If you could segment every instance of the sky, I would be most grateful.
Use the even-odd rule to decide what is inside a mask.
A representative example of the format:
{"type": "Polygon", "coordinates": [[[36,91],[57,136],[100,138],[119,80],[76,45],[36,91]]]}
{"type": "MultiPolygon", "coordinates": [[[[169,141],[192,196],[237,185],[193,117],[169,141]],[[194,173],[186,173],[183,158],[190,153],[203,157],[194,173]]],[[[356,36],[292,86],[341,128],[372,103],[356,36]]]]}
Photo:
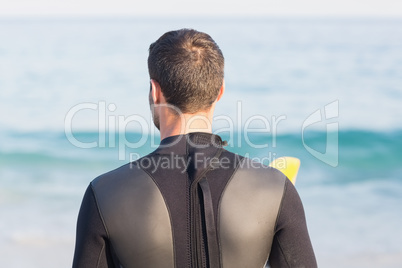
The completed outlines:
{"type": "Polygon", "coordinates": [[[141,1],[125,0],[45,0],[0,0],[0,17],[16,17],[81,16],[160,16],[168,17],[175,16],[285,16],[297,16],[301,17],[310,16],[359,16],[392,17],[402,17],[402,0],[397,0],[287,0],[249,0],[245,1],[229,0],[205,0],[201,1],[175,0],[168,1],[164,0],[141,1]]]}

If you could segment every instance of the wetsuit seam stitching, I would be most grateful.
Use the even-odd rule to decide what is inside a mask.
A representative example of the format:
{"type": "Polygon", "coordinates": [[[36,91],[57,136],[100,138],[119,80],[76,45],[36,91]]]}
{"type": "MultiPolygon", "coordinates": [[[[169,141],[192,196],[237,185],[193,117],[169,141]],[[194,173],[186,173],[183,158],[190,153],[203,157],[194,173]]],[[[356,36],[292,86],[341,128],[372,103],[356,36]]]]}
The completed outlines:
{"type": "MultiPolygon", "coordinates": [[[[235,175],[239,168],[242,162],[244,162],[246,158],[243,158],[237,165],[235,169],[231,175],[224,188],[219,198],[218,204],[217,219],[217,230],[218,240],[220,251],[219,249],[220,260],[221,266],[223,266],[222,253],[221,245],[220,224],[220,220],[221,202],[222,198],[229,184],[235,175]]],[[[239,156],[241,157],[240,154],[239,156]]]]}
{"type": "Polygon", "coordinates": [[[278,230],[277,231],[277,226],[281,212],[283,205],[284,198],[286,189],[287,189],[287,183],[289,182],[285,181],[282,192],[281,200],[280,205],[278,209],[278,210],[275,222],[274,228],[274,232],[275,234],[278,230]]]}
{"type": "MultiPolygon", "coordinates": [[[[187,260],[192,267],[193,265],[193,255],[192,234],[192,206],[190,198],[191,192],[191,186],[190,177],[188,171],[188,164],[186,170],[186,175],[187,179],[186,182],[186,193],[187,211],[186,215],[187,225],[187,260]]],[[[187,163],[188,163],[189,159],[188,142],[188,135],[186,136],[185,151],[185,155],[187,163]]]]}
{"type": "MultiPolygon", "coordinates": [[[[94,189],[92,182],[90,185],[92,192],[93,195],[95,200],[97,210],[100,218],[102,222],[102,224],[104,228],[108,239],[110,240],[110,236],[109,233],[105,220],[104,220],[102,212],[100,208],[97,195],[95,190],[94,189]]],[[[98,262],[97,267],[99,267],[99,262],[101,254],[106,246],[104,245],[103,244],[102,249],[98,258],[98,262]]],[[[111,240],[110,243],[112,244],[111,240]]],[[[106,241],[105,242],[106,244],[106,241]]]]}
{"type": "Polygon", "coordinates": [[[166,199],[161,190],[161,188],[158,184],[154,177],[146,170],[140,167],[140,169],[146,173],[151,179],[154,183],[158,189],[163,199],[168,212],[169,216],[170,227],[172,235],[172,240],[173,246],[172,244],[173,250],[173,262],[175,268],[176,266],[176,250],[174,236],[175,238],[173,225],[171,211],[166,200],[166,199]]]}
{"type": "Polygon", "coordinates": [[[282,247],[281,244],[280,240],[276,237],[273,238],[276,239],[278,243],[279,247],[280,250],[282,254],[287,265],[287,267],[291,267],[289,263],[285,253],[284,252],[282,247]]]}
{"type": "Polygon", "coordinates": [[[103,252],[105,248],[105,245],[102,245],[102,247],[98,257],[97,263],[96,267],[98,268],[99,266],[101,257],[103,252]]]}
{"type": "MultiPolygon", "coordinates": [[[[274,227],[274,238],[272,239],[276,239],[278,243],[279,247],[280,250],[288,267],[291,267],[284,252],[280,241],[276,235],[275,235],[278,230],[277,229],[277,225],[281,212],[281,211],[283,204],[285,194],[285,190],[286,192],[288,182],[286,180],[285,182],[282,193],[281,202],[278,211],[277,216],[274,227]]],[[[285,179],[287,178],[285,175],[285,179]]]]}
{"type": "Polygon", "coordinates": [[[103,217],[103,215],[101,209],[99,205],[98,198],[96,192],[93,187],[92,182],[91,185],[91,189],[94,196],[95,201],[97,209],[99,216],[101,219],[103,226],[105,229],[107,236],[108,239],[110,239],[110,237],[108,229],[105,221],[103,217]]]}

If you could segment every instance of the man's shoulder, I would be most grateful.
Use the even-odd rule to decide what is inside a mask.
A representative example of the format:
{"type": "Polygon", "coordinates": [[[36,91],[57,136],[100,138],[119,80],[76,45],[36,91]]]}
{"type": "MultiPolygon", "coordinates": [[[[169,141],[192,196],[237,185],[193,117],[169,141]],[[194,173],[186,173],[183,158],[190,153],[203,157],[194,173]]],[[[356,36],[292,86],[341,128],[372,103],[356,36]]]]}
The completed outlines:
{"type": "Polygon", "coordinates": [[[277,169],[264,164],[252,158],[244,156],[240,158],[235,172],[232,177],[236,177],[239,179],[249,181],[249,183],[260,181],[259,185],[265,185],[271,187],[275,184],[281,188],[283,187],[287,179],[287,178],[282,172],[277,169]]]}
{"type": "Polygon", "coordinates": [[[114,184],[119,182],[123,182],[127,180],[130,180],[146,175],[146,173],[141,167],[138,160],[131,162],[123,165],[115,169],[109,171],[100,175],[91,181],[91,185],[94,187],[101,185],[110,184],[114,184]]]}
{"type": "Polygon", "coordinates": [[[235,173],[240,172],[244,172],[250,174],[255,174],[261,176],[268,176],[273,179],[282,180],[286,180],[286,176],[282,172],[275,168],[269,166],[259,161],[255,158],[251,158],[248,156],[232,152],[228,150],[224,149],[220,161],[223,168],[225,163],[224,158],[231,159],[226,162],[234,163],[235,173]]]}

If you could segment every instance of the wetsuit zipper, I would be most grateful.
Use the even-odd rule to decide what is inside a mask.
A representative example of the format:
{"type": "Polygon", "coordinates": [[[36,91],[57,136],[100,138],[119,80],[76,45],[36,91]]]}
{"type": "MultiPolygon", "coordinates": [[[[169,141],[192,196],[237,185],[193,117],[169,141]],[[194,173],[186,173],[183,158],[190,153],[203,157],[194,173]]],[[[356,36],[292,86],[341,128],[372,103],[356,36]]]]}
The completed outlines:
{"type": "MultiPolygon", "coordinates": [[[[203,268],[202,257],[202,239],[203,241],[202,228],[203,225],[201,219],[204,218],[206,222],[204,224],[206,227],[208,223],[211,223],[211,211],[213,218],[212,203],[208,182],[206,180],[206,175],[213,167],[212,163],[216,162],[216,159],[219,159],[223,149],[221,144],[218,148],[216,153],[211,159],[209,164],[205,170],[190,184],[190,205],[191,209],[190,214],[191,218],[191,243],[192,263],[192,267],[197,268],[203,268]],[[203,203],[204,211],[202,213],[200,209],[200,203],[199,188],[203,195],[203,203]],[[209,213],[205,214],[205,208],[208,208],[209,213]],[[202,185],[199,184],[202,180],[202,185]],[[204,215],[200,214],[204,213],[204,215]]],[[[219,268],[219,256],[219,251],[217,243],[212,240],[216,240],[216,236],[211,238],[211,230],[216,228],[210,224],[208,229],[207,227],[207,247],[206,254],[208,254],[207,258],[208,262],[206,266],[210,268],[219,268]],[[210,246],[215,244],[217,246],[210,246]]]]}

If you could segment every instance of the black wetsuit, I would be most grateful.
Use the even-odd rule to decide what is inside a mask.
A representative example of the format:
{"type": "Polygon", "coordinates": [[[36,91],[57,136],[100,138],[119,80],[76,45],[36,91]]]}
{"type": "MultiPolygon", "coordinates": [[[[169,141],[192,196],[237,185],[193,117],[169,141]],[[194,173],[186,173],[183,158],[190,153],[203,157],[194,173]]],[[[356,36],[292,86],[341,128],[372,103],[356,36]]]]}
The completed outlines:
{"type": "Polygon", "coordinates": [[[209,133],[196,132],[183,135],[173,136],[165,138],[154,152],[140,159],[101,176],[92,181],[85,194],[78,218],[76,244],[73,267],[187,267],[240,267],[264,267],[268,260],[271,267],[304,267],[313,268],[317,266],[307,229],[302,203],[292,183],[279,171],[223,149],[223,143],[220,137],[209,133]]]}

